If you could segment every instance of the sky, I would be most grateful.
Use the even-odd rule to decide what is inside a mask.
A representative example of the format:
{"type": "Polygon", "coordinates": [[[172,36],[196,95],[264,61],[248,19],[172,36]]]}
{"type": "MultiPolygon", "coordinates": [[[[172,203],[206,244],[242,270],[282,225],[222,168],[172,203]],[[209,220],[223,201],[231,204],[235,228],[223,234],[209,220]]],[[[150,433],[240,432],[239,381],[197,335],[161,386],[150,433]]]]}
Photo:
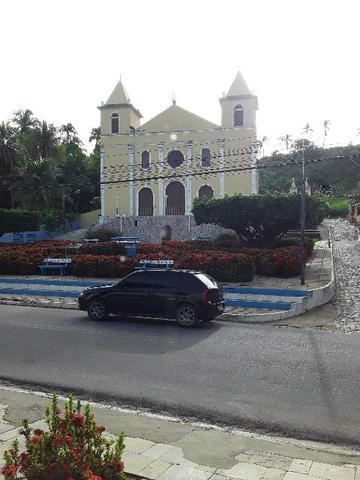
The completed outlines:
{"type": "Polygon", "coordinates": [[[359,32],[360,4],[359,0],[206,0],[139,0],[133,1],[115,0],[0,0],[1,14],[0,122],[10,119],[16,110],[29,108],[39,118],[56,124],[73,123],[86,146],[91,129],[99,124],[99,112],[96,107],[108,98],[120,75],[134,105],[143,115],[144,122],[170,106],[172,94],[176,96],[177,104],[215,123],[220,123],[220,106],[218,100],[229,88],[237,71],[241,71],[251,90],[260,99],[257,121],[259,139],[266,136],[265,153],[281,147],[280,137],[288,134],[299,139],[305,124],[310,123],[314,131],[309,138],[321,144],[323,140],[323,120],[331,121],[326,145],[360,143],[360,49],[359,32]]]}

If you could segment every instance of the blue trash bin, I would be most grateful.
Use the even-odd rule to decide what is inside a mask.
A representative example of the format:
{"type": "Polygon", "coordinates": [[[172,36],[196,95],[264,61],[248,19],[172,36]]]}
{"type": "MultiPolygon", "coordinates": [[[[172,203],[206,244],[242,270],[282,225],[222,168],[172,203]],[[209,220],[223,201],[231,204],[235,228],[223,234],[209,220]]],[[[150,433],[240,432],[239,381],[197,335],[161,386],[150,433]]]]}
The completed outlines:
{"type": "Polygon", "coordinates": [[[125,248],[125,252],[126,256],[131,257],[136,255],[136,246],[135,244],[133,245],[126,245],[125,248]]]}

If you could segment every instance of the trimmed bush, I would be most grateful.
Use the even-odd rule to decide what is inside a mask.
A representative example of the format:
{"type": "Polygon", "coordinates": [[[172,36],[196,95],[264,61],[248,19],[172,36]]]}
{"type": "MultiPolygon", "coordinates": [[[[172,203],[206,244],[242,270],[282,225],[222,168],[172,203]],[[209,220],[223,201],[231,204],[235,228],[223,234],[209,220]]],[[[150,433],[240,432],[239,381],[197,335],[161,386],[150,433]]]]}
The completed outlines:
{"type": "Polygon", "coordinates": [[[224,250],[232,250],[240,248],[240,243],[238,235],[234,232],[233,233],[229,232],[227,233],[223,233],[217,236],[213,242],[214,246],[219,249],[224,250]]]}
{"type": "MultiPolygon", "coordinates": [[[[264,247],[281,238],[288,230],[299,227],[300,197],[296,195],[287,195],[283,194],[269,195],[251,195],[247,196],[237,195],[220,199],[211,198],[205,201],[201,199],[195,199],[192,211],[197,224],[209,223],[218,225],[236,232],[242,244],[253,247],[264,247]]],[[[317,226],[325,217],[328,208],[325,202],[320,198],[306,196],[306,221],[308,227],[317,226]]]]}
{"type": "Polygon", "coordinates": [[[124,245],[111,241],[106,242],[92,243],[84,243],[81,248],[79,252],[82,254],[103,255],[124,255],[125,250],[124,245]]]}
{"type": "Polygon", "coordinates": [[[39,211],[15,209],[7,210],[9,209],[0,209],[0,235],[5,233],[29,231],[36,231],[39,229],[40,217],[41,215],[39,211]]]}
{"type": "Polygon", "coordinates": [[[86,232],[85,237],[86,238],[92,238],[97,239],[101,242],[109,242],[113,236],[121,236],[121,234],[116,234],[111,230],[104,226],[103,227],[96,229],[90,229],[86,232]]]}
{"type": "Polygon", "coordinates": [[[135,262],[122,256],[104,255],[80,255],[73,257],[71,267],[71,273],[76,276],[106,277],[115,278],[120,278],[126,276],[134,270],[138,262],[135,262]]]}

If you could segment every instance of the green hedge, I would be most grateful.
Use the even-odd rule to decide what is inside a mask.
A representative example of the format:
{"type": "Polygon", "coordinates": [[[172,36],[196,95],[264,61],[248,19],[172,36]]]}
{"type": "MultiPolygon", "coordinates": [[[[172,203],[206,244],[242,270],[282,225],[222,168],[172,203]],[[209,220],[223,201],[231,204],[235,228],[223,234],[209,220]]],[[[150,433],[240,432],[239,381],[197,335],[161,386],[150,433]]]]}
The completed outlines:
{"type": "Polygon", "coordinates": [[[348,203],[346,199],[338,197],[332,197],[327,200],[328,208],[329,208],[328,215],[329,217],[334,218],[343,217],[347,217],[349,209],[348,208],[348,203]]]}
{"type": "Polygon", "coordinates": [[[35,231],[39,229],[40,217],[40,212],[36,211],[16,209],[0,209],[0,235],[9,232],[35,231]]]}

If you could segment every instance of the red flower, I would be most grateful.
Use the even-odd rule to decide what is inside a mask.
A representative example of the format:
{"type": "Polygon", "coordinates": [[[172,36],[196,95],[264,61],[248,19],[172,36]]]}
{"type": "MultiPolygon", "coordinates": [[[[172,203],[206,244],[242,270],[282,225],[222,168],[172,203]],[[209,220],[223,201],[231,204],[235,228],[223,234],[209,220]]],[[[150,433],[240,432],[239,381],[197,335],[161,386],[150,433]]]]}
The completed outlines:
{"type": "Polygon", "coordinates": [[[33,435],[31,439],[31,443],[35,445],[40,443],[42,438],[43,437],[39,436],[33,435]]]}
{"type": "Polygon", "coordinates": [[[17,469],[15,465],[8,465],[6,466],[5,466],[0,469],[0,473],[2,473],[5,477],[5,478],[10,480],[11,479],[15,477],[17,472],[17,469]]]}
{"type": "Polygon", "coordinates": [[[52,446],[56,448],[60,446],[61,444],[62,446],[63,441],[61,437],[57,436],[55,436],[52,440],[52,446]]]}
{"type": "Polygon", "coordinates": [[[44,435],[44,431],[41,429],[34,429],[33,434],[37,436],[41,436],[44,435]]]}
{"type": "Polygon", "coordinates": [[[80,457],[79,458],[79,454],[77,450],[73,448],[73,449],[70,450],[70,454],[72,458],[74,461],[78,461],[80,457]]]}
{"type": "Polygon", "coordinates": [[[76,413],[72,415],[72,417],[73,423],[77,426],[82,427],[84,424],[84,417],[81,415],[77,413],[76,413]]]}
{"type": "Polygon", "coordinates": [[[98,426],[96,429],[96,433],[99,434],[100,434],[105,431],[105,427],[101,426],[98,426]]]}
{"type": "Polygon", "coordinates": [[[71,446],[72,442],[72,437],[69,435],[65,435],[64,438],[65,443],[69,446],[71,446]]]}

